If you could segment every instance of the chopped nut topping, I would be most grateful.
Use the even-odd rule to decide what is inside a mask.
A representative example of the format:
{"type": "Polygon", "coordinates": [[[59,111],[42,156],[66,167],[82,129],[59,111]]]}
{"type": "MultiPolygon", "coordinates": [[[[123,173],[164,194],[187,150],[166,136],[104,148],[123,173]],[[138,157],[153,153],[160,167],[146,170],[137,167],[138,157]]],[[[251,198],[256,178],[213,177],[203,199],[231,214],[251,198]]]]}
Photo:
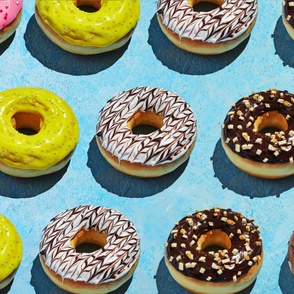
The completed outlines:
{"type": "Polygon", "coordinates": [[[181,271],[185,270],[184,269],[184,265],[181,261],[178,265],[178,269],[181,271]]]}

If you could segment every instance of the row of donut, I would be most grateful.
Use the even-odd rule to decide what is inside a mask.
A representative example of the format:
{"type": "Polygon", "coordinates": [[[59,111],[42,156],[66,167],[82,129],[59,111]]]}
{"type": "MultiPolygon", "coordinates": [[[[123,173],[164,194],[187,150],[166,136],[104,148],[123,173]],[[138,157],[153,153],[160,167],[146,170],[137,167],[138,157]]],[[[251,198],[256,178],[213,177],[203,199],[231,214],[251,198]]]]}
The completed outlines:
{"type": "MultiPolygon", "coordinates": [[[[197,122],[191,107],[177,94],[168,90],[149,87],[138,87],[121,92],[110,99],[100,111],[96,129],[96,140],[101,153],[111,165],[120,171],[133,176],[142,177],[157,177],[171,172],[188,159],[195,145],[197,133],[197,122]],[[155,131],[136,134],[133,130],[139,125],[147,125],[155,127],[155,131]]],[[[20,177],[33,177],[53,173],[63,168],[69,161],[78,142],[79,132],[79,123],[71,107],[61,98],[46,89],[27,87],[20,87],[0,92],[0,126],[1,138],[0,171],[10,175],[20,177]]],[[[273,179],[285,177],[294,174],[294,95],[286,91],[272,89],[253,93],[238,100],[228,112],[222,125],[221,138],[223,147],[230,160],[240,169],[253,176],[273,179]]]]}
{"type": "MultiPolygon", "coordinates": [[[[35,0],[35,18],[40,27],[49,39],[63,49],[72,53],[86,55],[103,53],[117,49],[124,45],[131,37],[140,18],[140,0],[110,1],[85,1],[79,6],[79,1],[35,0]],[[90,6],[91,12],[83,7],[90,6]]],[[[219,54],[234,48],[249,36],[255,24],[258,12],[257,0],[225,0],[221,5],[210,11],[196,11],[195,6],[198,2],[193,7],[188,1],[176,0],[157,0],[157,16],[160,27],[169,40],[182,49],[199,54],[219,54]]],[[[23,0],[8,0],[0,3],[0,43],[13,34],[20,22],[23,3],[23,0]]],[[[284,0],[283,5],[282,16],[284,24],[290,36],[294,39],[294,9],[292,0],[284,0]]]]}
{"type": "MultiPolygon", "coordinates": [[[[48,276],[58,287],[71,293],[107,293],[115,290],[131,278],[139,262],[140,256],[140,239],[134,224],[118,211],[100,206],[82,205],[61,212],[53,218],[44,229],[39,248],[39,258],[44,271],[48,276]],[[85,243],[95,244],[99,247],[92,252],[77,250],[77,246],[85,243]]],[[[252,219],[248,219],[240,213],[231,210],[216,207],[189,214],[180,220],[170,232],[165,247],[164,255],[167,268],[176,282],[184,288],[194,293],[236,293],[246,288],[254,282],[262,266],[264,250],[263,243],[259,230],[252,219]]],[[[4,288],[13,280],[22,260],[22,240],[13,224],[4,216],[0,215],[1,250],[0,259],[0,289],[4,288]]],[[[291,271],[294,275],[294,232],[289,242],[287,255],[291,271]]]]}
{"type": "MultiPolygon", "coordinates": [[[[136,176],[147,177],[156,177],[174,170],[190,156],[196,141],[196,119],[190,106],[174,92],[150,87],[138,87],[119,93],[109,100],[99,113],[96,136],[99,149],[109,163],[122,172],[136,176]],[[141,124],[154,125],[156,130],[147,134],[136,134],[132,131],[134,127],[141,124]]],[[[262,251],[258,228],[250,220],[244,219],[241,214],[222,209],[214,208],[213,210],[200,212],[188,216],[173,229],[167,243],[167,264],[173,277],[183,286],[191,290],[195,287],[193,280],[211,288],[218,276],[224,279],[224,289],[233,283],[234,291],[250,284],[253,280],[244,278],[251,268],[256,268],[256,275],[261,267],[262,251]],[[209,255],[205,249],[213,245],[224,249],[209,255]],[[237,252],[234,243],[244,241],[245,250],[237,252]],[[241,257],[249,262],[246,269],[237,269],[236,264],[243,264],[241,257]],[[188,279],[196,273],[201,274],[197,279],[188,279]],[[252,255],[256,248],[261,248],[252,255]]],[[[11,175],[21,177],[31,177],[53,172],[60,169],[69,161],[78,141],[79,127],[77,118],[70,107],[64,100],[48,90],[37,88],[16,88],[0,92],[0,111],[1,151],[0,170],[11,175]],[[34,133],[26,134],[28,128],[34,133]]],[[[224,148],[230,158],[239,168],[262,177],[281,177],[293,172],[294,133],[293,118],[294,95],[284,91],[271,89],[246,96],[237,101],[228,112],[222,125],[221,135],[224,148]]],[[[65,250],[57,250],[53,245],[62,237],[52,232],[65,230],[69,240],[63,240],[72,251],[80,243],[88,241],[100,244],[104,249],[97,252],[103,256],[85,261],[85,255],[81,255],[82,261],[94,267],[85,271],[87,275],[98,270],[97,261],[114,262],[110,255],[105,253],[107,243],[114,251],[118,248],[104,239],[111,234],[107,229],[114,226],[105,224],[113,221],[112,210],[107,210],[106,214],[87,215],[86,211],[96,211],[96,208],[85,206],[64,212],[67,215],[82,210],[70,223],[57,223],[58,217],[53,218],[47,238],[50,253],[45,265],[52,264],[52,268],[48,269],[44,266],[46,272],[51,276],[53,268],[69,273],[83,271],[83,267],[71,268],[60,256],[65,250]],[[72,228],[81,222],[83,227],[77,227],[78,232],[72,228]]],[[[9,241],[1,245],[12,251],[10,243],[16,243],[19,251],[19,242],[8,236],[9,241]]],[[[5,269],[4,273],[11,277],[11,267],[5,262],[1,263],[5,269]]],[[[289,261],[293,261],[293,242],[289,242],[289,261]]],[[[3,235],[12,236],[8,231],[5,218],[2,229],[3,235]]],[[[65,277],[59,273],[58,279],[51,278],[61,287],[65,287],[57,282],[65,277]]],[[[12,264],[16,264],[15,258],[19,258],[19,254],[12,254],[12,264]]],[[[127,232],[124,226],[119,225],[122,236],[127,232]]],[[[45,247],[41,246],[40,256],[46,252],[45,247]]],[[[127,248],[133,251],[134,245],[126,244],[127,248]]]]}

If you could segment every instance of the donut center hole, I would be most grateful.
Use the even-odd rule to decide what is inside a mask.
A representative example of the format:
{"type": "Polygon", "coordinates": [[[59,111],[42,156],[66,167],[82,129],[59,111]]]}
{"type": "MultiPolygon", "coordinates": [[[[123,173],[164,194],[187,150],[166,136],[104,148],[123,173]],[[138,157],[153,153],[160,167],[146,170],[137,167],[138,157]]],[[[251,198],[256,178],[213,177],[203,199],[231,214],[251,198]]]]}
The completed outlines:
{"type": "Polygon", "coordinates": [[[154,112],[150,111],[144,112],[140,111],[136,112],[133,116],[127,123],[128,128],[132,130],[133,134],[138,134],[136,135],[143,134],[149,134],[159,129],[163,126],[163,116],[154,112]]]}
{"type": "Polygon", "coordinates": [[[92,230],[82,230],[75,235],[71,240],[70,242],[71,246],[75,248],[76,252],[81,253],[89,253],[93,252],[102,248],[106,245],[107,241],[107,236],[105,233],[101,233],[94,229],[90,229],[92,230]]]}
{"type": "Polygon", "coordinates": [[[43,123],[43,118],[40,114],[36,113],[24,112],[19,112],[15,114],[14,114],[12,118],[11,119],[11,123],[14,129],[18,131],[20,133],[27,135],[33,135],[37,134],[40,130],[43,123]]]}
{"type": "Polygon", "coordinates": [[[269,133],[273,134],[276,132],[284,131],[285,132],[288,128],[288,123],[285,117],[280,113],[276,111],[269,111],[259,116],[256,120],[254,124],[254,127],[257,132],[262,133],[269,133]]]}
{"type": "Polygon", "coordinates": [[[97,12],[101,7],[101,0],[76,0],[75,4],[78,9],[85,12],[90,13],[97,12]]]}
{"type": "Polygon", "coordinates": [[[225,2],[221,0],[209,1],[195,0],[193,1],[189,0],[191,1],[190,4],[194,11],[197,12],[208,12],[213,10],[217,8],[223,4],[225,2]]]}
{"type": "Polygon", "coordinates": [[[229,237],[226,233],[219,229],[214,229],[216,230],[211,230],[201,235],[199,239],[198,240],[197,245],[200,249],[201,251],[208,252],[212,251],[214,252],[218,252],[224,250],[224,249],[228,250],[232,247],[231,241],[229,237]]]}

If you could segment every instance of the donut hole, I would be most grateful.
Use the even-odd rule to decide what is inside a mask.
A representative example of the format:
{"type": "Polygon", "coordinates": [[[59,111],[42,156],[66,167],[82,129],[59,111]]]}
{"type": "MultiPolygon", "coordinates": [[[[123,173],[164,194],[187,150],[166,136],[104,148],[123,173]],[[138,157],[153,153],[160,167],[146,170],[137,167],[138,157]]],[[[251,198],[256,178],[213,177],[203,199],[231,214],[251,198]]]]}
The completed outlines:
{"type": "Polygon", "coordinates": [[[201,251],[208,252],[210,251],[217,252],[224,250],[224,249],[228,250],[232,247],[231,241],[229,237],[226,233],[219,229],[214,229],[216,230],[211,230],[201,235],[199,239],[198,238],[197,246],[199,247],[201,251]]]}
{"type": "Polygon", "coordinates": [[[81,253],[88,253],[93,252],[102,248],[107,244],[107,236],[105,233],[101,233],[98,231],[94,229],[88,230],[84,230],[84,229],[79,232],[71,239],[70,243],[73,248],[75,248],[76,252],[81,253]]]}
{"type": "Polygon", "coordinates": [[[17,112],[19,113],[15,113],[11,119],[11,123],[14,129],[18,131],[19,133],[27,135],[33,135],[37,134],[40,130],[43,123],[43,118],[39,113],[25,112],[17,112]]]}
{"type": "Polygon", "coordinates": [[[225,2],[221,0],[204,1],[200,0],[190,0],[190,4],[194,11],[197,12],[208,12],[213,10],[217,8],[223,4],[225,2]]]}
{"type": "Polygon", "coordinates": [[[76,0],[75,3],[76,7],[80,10],[89,13],[97,12],[101,7],[101,0],[76,0]]]}
{"type": "Polygon", "coordinates": [[[271,111],[264,113],[258,117],[257,118],[254,124],[254,128],[257,132],[262,133],[270,133],[272,134],[276,132],[283,131],[285,132],[288,128],[288,123],[285,117],[280,113],[276,111],[271,111]]]}
{"type": "Polygon", "coordinates": [[[139,111],[135,113],[127,123],[128,128],[135,134],[139,135],[140,134],[149,134],[159,129],[163,126],[163,116],[154,112],[150,111],[145,112],[139,111]]]}

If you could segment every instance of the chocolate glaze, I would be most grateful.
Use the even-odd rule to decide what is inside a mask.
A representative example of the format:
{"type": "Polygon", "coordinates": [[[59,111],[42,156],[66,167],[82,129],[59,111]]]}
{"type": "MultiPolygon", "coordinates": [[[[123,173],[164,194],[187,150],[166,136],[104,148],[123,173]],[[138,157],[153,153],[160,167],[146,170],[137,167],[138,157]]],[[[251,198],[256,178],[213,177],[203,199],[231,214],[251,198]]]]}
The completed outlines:
{"type": "Polygon", "coordinates": [[[260,162],[264,162],[272,164],[277,163],[286,163],[293,161],[294,149],[292,146],[294,141],[294,106],[294,96],[286,91],[282,91],[271,89],[271,90],[259,92],[243,98],[234,104],[228,113],[224,121],[222,128],[222,136],[232,151],[245,158],[260,162]],[[254,129],[254,123],[259,116],[270,111],[276,111],[284,116],[288,124],[286,132],[280,131],[265,134],[254,129]]]}
{"type": "Polygon", "coordinates": [[[294,5],[291,5],[294,3],[294,1],[292,0],[284,0],[283,3],[283,13],[289,24],[293,27],[294,27],[294,5]],[[290,4],[291,2],[292,4],[290,4]]]}
{"type": "Polygon", "coordinates": [[[258,227],[254,225],[253,220],[249,220],[239,213],[234,212],[230,209],[213,208],[209,210],[199,211],[185,217],[176,224],[169,236],[166,245],[166,255],[172,265],[183,274],[192,278],[214,282],[220,282],[236,280],[243,275],[246,274],[253,265],[261,261],[262,247],[262,242],[259,233],[258,227]],[[231,247],[227,250],[221,250],[218,252],[207,252],[200,249],[197,243],[200,237],[205,233],[218,228],[229,236],[231,243],[231,247]]]}
{"type": "Polygon", "coordinates": [[[176,93],[158,88],[146,87],[138,87],[118,94],[108,101],[100,113],[96,129],[97,131],[96,136],[101,142],[103,147],[113,155],[119,159],[151,166],[169,163],[183,156],[195,141],[197,132],[196,128],[197,122],[193,112],[189,105],[180,97],[176,93]],[[163,116],[163,124],[161,128],[149,134],[134,134],[132,130],[127,126],[127,122],[138,112],[146,112],[150,111],[163,116]]]}

